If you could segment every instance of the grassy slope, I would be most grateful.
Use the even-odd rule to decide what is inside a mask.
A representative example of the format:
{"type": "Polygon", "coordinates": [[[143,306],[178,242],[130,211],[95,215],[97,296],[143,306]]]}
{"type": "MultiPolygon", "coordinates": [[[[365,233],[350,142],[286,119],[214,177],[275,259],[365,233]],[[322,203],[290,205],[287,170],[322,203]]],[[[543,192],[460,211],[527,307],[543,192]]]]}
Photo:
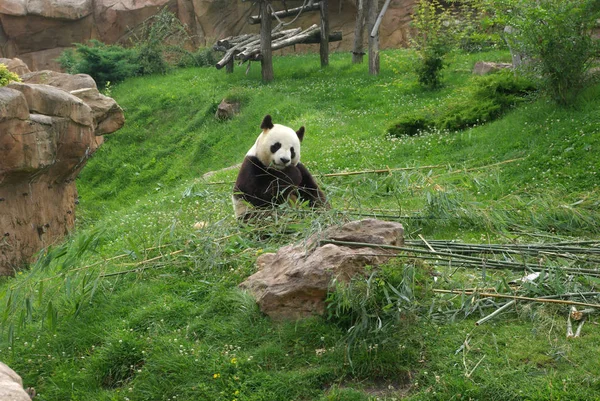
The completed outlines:
{"type": "MultiPolygon", "coordinates": [[[[282,57],[275,60],[276,82],[260,85],[257,65],[245,76],[240,68],[232,76],[210,69],[181,70],[164,77],[135,78],[114,88],[113,95],[126,110],[127,127],[110,137],[85,169],[78,182],[81,199],[79,231],[64,247],[67,257],[53,259],[3,284],[36,322],[19,330],[19,314],[12,320],[17,333],[11,336],[6,325],[0,349],[0,358],[23,374],[26,384],[37,387],[41,400],[365,400],[371,397],[393,399],[408,394],[410,399],[594,399],[599,392],[598,367],[589,355],[595,351],[600,334],[595,325],[586,325],[583,338],[571,342],[564,339],[564,308],[526,308],[475,329],[471,319],[452,324],[438,324],[423,314],[388,333],[368,335],[349,350],[345,345],[346,327],[335,320],[314,318],[295,323],[273,324],[236,285],[253,272],[256,255],[300,238],[355,211],[367,212],[377,207],[432,219],[403,220],[409,236],[421,233],[431,237],[505,241],[519,235],[598,237],[598,182],[600,135],[597,124],[600,117],[599,88],[592,88],[576,110],[560,110],[542,100],[520,107],[499,121],[457,133],[432,133],[416,138],[390,140],[383,135],[399,114],[426,107],[445,107],[461,96],[474,60],[507,60],[504,53],[458,57],[450,67],[446,87],[439,92],[421,92],[409,71],[409,54],[396,51],[384,53],[380,77],[368,77],[365,66],[352,66],[348,54],[333,54],[330,69],[320,70],[317,56],[282,57]],[[238,163],[255,139],[261,119],[269,112],[277,123],[308,128],[302,158],[315,174],[368,168],[438,166],[432,169],[409,170],[391,175],[321,178],[335,209],[330,213],[259,228],[237,226],[232,216],[228,185],[210,185],[199,178],[203,173],[238,163]],[[215,122],[212,116],[217,103],[225,96],[243,99],[241,115],[230,122],[215,122]],[[143,272],[99,278],[99,275],[143,267],[143,272]],[[119,258],[87,268],[74,270],[114,256],[119,258]],[[455,353],[468,336],[470,347],[455,353]],[[162,255],[157,261],[138,265],[140,261],[162,255]],[[207,222],[204,228],[192,229],[195,221],[207,222]],[[495,163],[516,159],[503,165],[486,167],[495,163]]],[[[236,171],[218,173],[211,181],[232,181],[236,171]]],[[[427,290],[413,303],[426,308],[432,296],[427,290]]],[[[478,286],[482,276],[465,272],[462,279],[478,286]]],[[[421,275],[417,280],[426,289],[432,286],[429,276],[421,275]]],[[[501,272],[486,282],[512,278],[511,273],[501,272]]]]}

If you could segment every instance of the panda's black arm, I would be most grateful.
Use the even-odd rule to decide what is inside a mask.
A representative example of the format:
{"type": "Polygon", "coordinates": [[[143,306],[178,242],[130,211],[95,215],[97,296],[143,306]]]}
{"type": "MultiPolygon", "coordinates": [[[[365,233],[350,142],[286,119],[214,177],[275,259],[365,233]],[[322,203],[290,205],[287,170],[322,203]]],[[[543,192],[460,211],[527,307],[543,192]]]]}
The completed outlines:
{"type": "Polygon", "coordinates": [[[259,182],[260,173],[264,170],[260,168],[260,164],[255,157],[246,157],[243,162],[238,174],[234,188],[234,193],[236,194],[250,203],[256,206],[262,206],[265,202],[260,195],[259,182]]]}
{"type": "Polygon", "coordinates": [[[300,194],[301,198],[309,201],[310,206],[327,206],[328,204],[325,195],[321,190],[313,177],[308,170],[302,163],[298,163],[297,167],[300,172],[302,177],[301,182],[298,189],[300,194]]]}

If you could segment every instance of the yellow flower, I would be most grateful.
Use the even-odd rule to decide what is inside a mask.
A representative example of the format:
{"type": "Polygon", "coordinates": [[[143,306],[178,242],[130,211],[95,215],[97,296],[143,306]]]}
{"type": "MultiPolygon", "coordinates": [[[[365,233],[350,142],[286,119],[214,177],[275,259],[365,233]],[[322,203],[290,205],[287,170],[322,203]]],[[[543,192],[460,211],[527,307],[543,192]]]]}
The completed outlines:
{"type": "Polygon", "coordinates": [[[234,393],[234,395],[237,395],[235,396],[239,395],[240,391],[239,393],[239,390],[236,390],[234,393]]]}
{"type": "Polygon", "coordinates": [[[214,375],[213,373],[213,378],[216,379],[220,377],[220,373],[215,373],[214,375]]]}
{"type": "Polygon", "coordinates": [[[231,361],[232,364],[237,364],[237,358],[232,358],[231,361]]]}

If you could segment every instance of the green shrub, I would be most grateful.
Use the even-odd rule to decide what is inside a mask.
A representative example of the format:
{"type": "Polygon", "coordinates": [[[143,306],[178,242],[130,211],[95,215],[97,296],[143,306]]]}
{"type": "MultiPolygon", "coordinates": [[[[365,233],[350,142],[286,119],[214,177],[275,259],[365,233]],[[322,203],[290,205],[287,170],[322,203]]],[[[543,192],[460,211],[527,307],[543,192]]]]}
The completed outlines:
{"type": "Polygon", "coordinates": [[[517,77],[510,71],[505,70],[482,77],[475,77],[463,100],[455,103],[433,115],[420,111],[405,115],[388,130],[388,134],[392,136],[413,136],[430,129],[434,128],[454,131],[495,120],[512,107],[521,102],[527,100],[528,96],[536,90],[536,86],[529,80],[523,77],[517,77]]]}
{"type": "Polygon", "coordinates": [[[416,28],[416,32],[411,39],[411,43],[417,52],[418,56],[418,61],[416,67],[416,71],[419,83],[428,88],[433,89],[438,88],[441,84],[441,74],[445,64],[444,57],[451,50],[453,43],[453,39],[451,17],[449,10],[445,8],[436,0],[420,0],[416,11],[414,15],[412,24],[416,28]]]}
{"type": "Polygon", "coordinates": [[[71,73],[82,73],[90,75],[96,82],[101,89],[109,82],[118,82],[128,78],[139,74],[141,69],[139,63],[139,53],[134,49],[127,49],[117,45],[107,45],[95,40],[91,40],[89,45],[77,44],[74,53],[73,50],[64,52],[59,59],[62,68],[71,73]]]}
{"type": "Polygon", "coordinates": [[[417,136],[420,132],[428,130],[434,126],[434,121],[429,117],[423,114],[416,114],[414,115],[406,115],[404,116],[390,128],[388,130],[388,134],[392,136],[398,137],[403,136],[417,136]]]}
{"type": "Polygon", "coordinates": [[[168,71],[169,66],[163,56],[163,52],[160,46],[149,43],[145,43],[135,48],[138,52],[136,61],[139,66],[139,75],[164,74],[168,71]]]}
{"type": "Polygon", "coordinates": [[[12,81],[19,82],[21,81],[18,75],[14,73],[9,71],[6,65],[0,63],[0,87],[3,86],[7,85],[8,83],[12,81]]]}
{"type": "Polygon", "coordinates": [[[504,44],[501,34],[504,26],[500,22],[494,8],[487,4],[486,0],[456,0],[451,2],[456,4],[456,12],[453,14],[456,21],[456,40],[458,48],[467,52],[479,52],[498,47],[504,44]]]}
{"type": "Polygon", "coordinates": [[[484,77],[476,78],[474,86],[471,90],[471,94],[463,101],[449,107],[443,115],[439,116],[435,124],[437,128],[451,130],[458,130],[497,119],[510,108],[521,102],[525,101],[530,94],[537,89],[531,81],[521,77],[516,77],[509,71],[501,71],[484,77]]]}
{"type": "Polygon", "coordinates": [[[600,2],[596,0],[546,0],[532,1],[504,0],[499,3],[506,16],[509,25],[514,28],[514,34],[507,38],[515,50],[526,56],[527,60],[524,66],[531,76],[541,81],[541,86],[557,104],[565,106],[572,104],[589,82],[590,78],[589,69],[600,53],[600,41],[593,38],[592,32],[600,15],[600,2]]]}

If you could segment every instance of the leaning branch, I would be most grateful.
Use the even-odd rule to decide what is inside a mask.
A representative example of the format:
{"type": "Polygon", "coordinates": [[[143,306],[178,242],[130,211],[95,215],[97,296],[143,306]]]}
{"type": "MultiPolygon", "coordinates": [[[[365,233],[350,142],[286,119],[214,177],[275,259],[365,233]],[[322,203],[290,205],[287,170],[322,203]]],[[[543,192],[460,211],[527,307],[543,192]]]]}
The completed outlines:
{"type": "MultiPolygon", "coordinates": [[[[320,1],[311,5],[307,5],[303,7],[298,7],[286,10],[279,11],[272,13],[271,17],[272,19],[283,18],[296,15],[300,12],[311,11],[318,11],[320,8],[320,1]]],[[[249,24],[257,24],[261,23],[261,17],[258,15],[254,16],[249,16],[249,24]]]]}

